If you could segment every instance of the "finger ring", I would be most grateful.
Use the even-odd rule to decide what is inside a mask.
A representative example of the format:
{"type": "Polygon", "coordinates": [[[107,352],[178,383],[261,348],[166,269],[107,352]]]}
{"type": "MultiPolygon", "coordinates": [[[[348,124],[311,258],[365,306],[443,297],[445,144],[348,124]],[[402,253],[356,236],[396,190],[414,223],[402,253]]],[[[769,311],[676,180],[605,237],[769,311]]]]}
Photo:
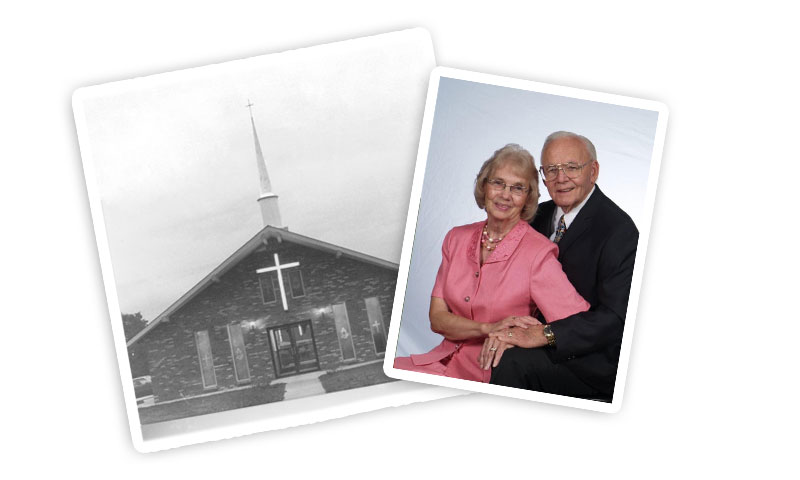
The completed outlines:
{"type": "Polygon", "coordinates": [[[513,333],[509,331],[508,334],[509,337],[512,337],[513,335],[513,333]]]}
{"type": "Polygon", "coordinates": [[[493,347],[488,350],[495,352],[494,351],[498,350],[497,349],[497,347],[493,347]]]}

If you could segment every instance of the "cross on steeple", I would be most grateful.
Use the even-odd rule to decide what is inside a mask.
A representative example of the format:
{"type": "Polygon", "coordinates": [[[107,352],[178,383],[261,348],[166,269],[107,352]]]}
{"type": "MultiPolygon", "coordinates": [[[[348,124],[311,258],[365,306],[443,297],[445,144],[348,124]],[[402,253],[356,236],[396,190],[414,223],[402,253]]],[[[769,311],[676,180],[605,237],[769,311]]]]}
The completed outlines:
{"type": "Polygon", "coordinates": [[[248,104],[246,106],[249,110],[251,118],[252,116],[252,107],[254,104],[248,98],[248,104]]]}
{"type": "Polygon", "coordinates": [[[265,273],[273,271],[277,272],[283,307],[286,312],[288,309],[286,294],[284,283],[282,276],[281,270],[294,267],[299,267],[299,262],[294,262],[286,264],[280,265],[279,258],[277,252],[274,255],[275,266],[258,269],[255,273],[265,273]]]}

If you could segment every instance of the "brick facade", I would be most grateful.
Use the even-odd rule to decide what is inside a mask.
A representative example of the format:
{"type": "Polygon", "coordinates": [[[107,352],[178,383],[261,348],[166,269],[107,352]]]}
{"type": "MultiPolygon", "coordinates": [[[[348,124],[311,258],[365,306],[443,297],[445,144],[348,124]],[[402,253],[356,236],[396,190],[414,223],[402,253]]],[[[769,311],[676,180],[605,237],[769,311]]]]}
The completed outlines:
{"type": "Polygon", "coordinates": [[[139,340],[147,353],[155,400],[161,402],[249,385],[267,385],[278,377],[269,332],[272,327],[310,320],[320,370],[332,370],[344,366],[382,359],[384,352],[377,352],[370,329],[365,298],[377,297],[382,315],[384,335],[388,334],[397,270],[358,258],[275,238],[270,238],[233,265],[139,340]],[[275,266],[274,256],[277,252],[282,265],[299,261],[299,266],[282,272],[286,284],[288,311],[284,311],[279,293],[275,302],[267,304],[263,301],[259,276],[275,276],[276,272],[257,274],[257,269],[275,266]],[[250,376],[250,381],[237,383],[227,325],[241,324],[250,376]],[[343,359],[334,319],[333,305],[342,303],[346,306],[356,358],[347,361],[343,359]],[[199,331],[208,331],[217,385],[212,388],[204,388],[195,334],[199,331]],[[288,275],[289,270],[300,270],[305,292],[304,296],[292,298],[288,275]]]}

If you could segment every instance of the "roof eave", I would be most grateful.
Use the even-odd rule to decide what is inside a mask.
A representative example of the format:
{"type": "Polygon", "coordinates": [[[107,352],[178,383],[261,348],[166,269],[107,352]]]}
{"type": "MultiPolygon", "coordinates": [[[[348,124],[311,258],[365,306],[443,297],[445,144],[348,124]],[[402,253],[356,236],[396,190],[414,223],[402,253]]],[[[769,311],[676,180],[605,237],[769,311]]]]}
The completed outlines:
{"type": "Polygon", "coordinates": [[[337,246],[283,229],[267,225],[190,289],[126,343],[126,347],[130,347],[152,330],[163,321],[168,321],[170,315],[182,307],[202,291],[217,278],[225,273],[240,260],[251,253],[270,238],[288,239],[302,245],[318,248],[367,262],[377,266],[398,271],[399,265],[395,263],[342,247],[337,246]]]}

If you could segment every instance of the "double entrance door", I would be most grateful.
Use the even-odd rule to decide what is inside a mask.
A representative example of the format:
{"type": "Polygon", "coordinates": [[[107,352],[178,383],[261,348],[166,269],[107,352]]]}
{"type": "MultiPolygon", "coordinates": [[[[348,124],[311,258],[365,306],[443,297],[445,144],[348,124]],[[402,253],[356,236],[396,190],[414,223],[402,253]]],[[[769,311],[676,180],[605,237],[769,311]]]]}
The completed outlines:
{"type": "Polygon", "coordinates": [[[314,338],[312,325],[310,320],[276,327],[270,329],[270,339],[272,348],[273,358],[277,377],[283,377],[318,370],[319,362],[314,338]]]}

